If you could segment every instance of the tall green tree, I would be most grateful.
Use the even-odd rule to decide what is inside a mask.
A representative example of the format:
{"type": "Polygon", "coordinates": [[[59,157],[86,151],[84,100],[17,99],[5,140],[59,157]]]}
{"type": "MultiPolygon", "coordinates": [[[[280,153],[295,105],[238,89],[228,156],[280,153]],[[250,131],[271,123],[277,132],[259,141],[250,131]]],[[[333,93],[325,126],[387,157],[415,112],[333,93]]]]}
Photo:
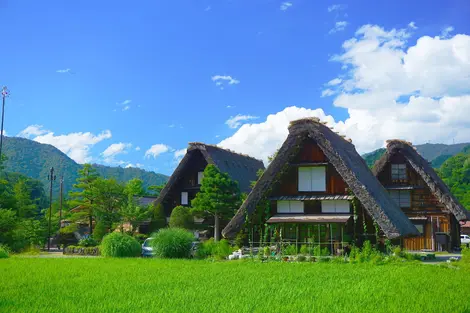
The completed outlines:
{"type": "Polygon", "coordinates": [[[214,217],[214,240],[217,241],[220,239],[220,220],[226,218],[231,218],[240,205],[241,200],[241,196],[238,183],[232,180],[227,173],[223,173],[215,165],[209,165],[205,168],[200,190],[196,196],[192,201],[192,210],[195,215],[209,215],[214,217]]]}
{"type": "Polygon", "coordinates": [[[140,205],[139,196],[144,195],[145,191],[143,185],[143,181],[139,179],[132,179],[125,185],[124,192],[127,198],[127,203],[121,207],[120,213],[122,220],[122,222],[130,224],[131,228],[131,232],[134,233],[140,224],[150,216],[150,211],[149,206],[144,205],[140,205]]]}
{"type": "Polygon", "coordinates": [[[79,220],[83,218],[87,218],[89,225],[90,235],[92,234],[93,220],[95,216],[93,209],[94,209],[94,201],[97,194],[93,189],[93,184],[99,177],[96,171],[91,164],[85,164],[82,169],[78,170],[79,176],[77,182],[74,186],[75,191],[70,192],[69,197],[70,197],[71,205],[75,210],[76,213],[72,216],[74,220],[79,220]]]}
{"type": "Polygon", "coordinates": [[[93,182],[92,186],[93,208],[94,213],[98,222],[103,223],[111,228],[114,223],[120,222],[121,219],[120,212],[126,204],[126,198],[123,185],[114,179],[105,179],[99,177],[93,182]]]}
{"type": "Polygon", "coordinates": [[[147,188],[148,190],[148,194],[152,196],[159,196],[162,190],[165,186],[165,184],[160,184],[162,185],[152,185],[147,188]]]}
{"type": "Polygon", "coordinates": [[[155,205],[155,204],[151,206],[151,221],[149,227],[150,232],[155,232],[162,228],[165,228],[167,224],[166,216],[165,214],[163,205],[160,203],[161,204],[155,205]]]}
{"type": "Polygon", "coordinates": [[[31,218],[36,216],[39,212],[36,204],[31,197],[31,189],[27,182],[27,180],[21,177],[16,183],[13,188],[15,200],[16,200],[17,214],[19,218],[31,218]]]}

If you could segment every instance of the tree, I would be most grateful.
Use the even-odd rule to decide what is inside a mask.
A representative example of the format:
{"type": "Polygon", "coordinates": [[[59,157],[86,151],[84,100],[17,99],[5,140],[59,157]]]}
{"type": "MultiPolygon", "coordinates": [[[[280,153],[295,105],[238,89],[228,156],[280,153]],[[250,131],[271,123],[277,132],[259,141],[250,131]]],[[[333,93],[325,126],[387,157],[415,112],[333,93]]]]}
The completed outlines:
{"type": "Polygon", "coordinates": [[[218,241],[220,237],[220,218],[231,218],[240,205],[241,200],[240,191],[237,182],[231,180],[228,174],[222,172],[215,166],[211,164],[205,168],[200,190],[192,201],[193,212],[197,215],[206,214],[213,216],[215,221],[214,228],[214,237],[215,241],[218,241]]]}
{"type": "Polygon", "coordinates": [[[85,164],[82,169],[78,171],[80,176],[77,180],[77,184],[73,186],[77,191],[70,192],[70,197],[72,206],[77,210],[72,219],[76,220],[85,217],[88,219],[89,225],[89,231],[91,236],[92,232],[92,228],[94,215],[93,208],[94,208],[93,204],[94,198],[97,194],[93,192],[93,183],[97,180],[99,176],[94,168],[89,164],[85,164]]]}
{"type": "Polygon", "coordinates": [[[142,222],[148,218],[150,213],[148,206],[140,205],[138,200],[139,199],[135,197],[144,194],[143,181],[139,179],[132,179],[125,185],[124,192],[127,197],[127,204],[121,208],[120,213],[123,222],[130,224],[131,228],[131,233],[134,233],[137,228],[142,222]]]}
{"type": "Polygon", "coordinates": [[[93,209],[96,216],[97,222],[102,223],[108,227],[111,228],[114,223],[121,221],[120,212],[126,204],[126,199],[124,191],[124,186],[116,181],[115,179],[110,179],[98,178],[93,182],[92,187],[93,209]]]}
{"type": "Polygon", "coordinates": [[[154,196],[159,196],[162,190],[165,186],[165,184],[160,184],[162,185],[152,185],[147,188],[149,192],[149,195],[154,196]]]}
{"type": "Polygon", "coordinates": [[[37,206],[31,198],[31,190],[27,183],[27,180],[21,177],[13,187],[14,192],[14,196],[16,201],[17,210],[17,214],[19,218],[30,218],[34,217],[38,214],[37,210],[38,210],[37,206]]]}
{"type": "Polygon", "coordinates": [[[182,206],[178,206],[173,209],[170,217],[169,226],[172,228],[177,228],[192,229],[194,225],[194,220],[189,208],[182,206]]]}
{"type": "Polygon", "coordinates": [[[145,192],[143,180],[136,178],[129,180],[126,184],[124,191],[126,195],[138,196],[142,196],[145,195],[145,192]]]}
{"type": "Polygon", "coordinates": [[[166,227],[167,223],[166,217],[163,206],[160,202],[160,204],[151,206],[151,221],[149,227],[150,232],[155,232],[160,229],[166,227]]]}

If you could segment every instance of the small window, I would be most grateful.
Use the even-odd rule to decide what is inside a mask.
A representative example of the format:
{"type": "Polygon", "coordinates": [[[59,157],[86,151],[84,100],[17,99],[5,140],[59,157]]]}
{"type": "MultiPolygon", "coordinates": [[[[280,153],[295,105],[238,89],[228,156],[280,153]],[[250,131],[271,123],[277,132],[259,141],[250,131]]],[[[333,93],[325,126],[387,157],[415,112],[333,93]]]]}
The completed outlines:
{"type": "Polygon", "coordinates": [[[326,167],[321,166],[319,167],[299,167],[298,172],[298,191],[326,191],[326,167]]]}
{"type": "Polygon", "coordinates": [[[350,213],[350,202],[346,200],[326,200],[321,202],[322,208],[322,213],[350,213]]]}
{"type": "Polygon", "coordinates": [[[392,180],[407,180],[407,177],[406,164],[391,164],[391,170],[392,180]]]}
{"type": "Polygon", "coordinates": [[[188,205],[188,192],[181,192],[181,205],[188,205]]]}
{"type": "Polygon", "coordinates": [[[389,193],[393,201],[402,208],[410,208],[411,206],[411,192],[408,190],[391,190],[389,193]]]}
{"type": "Polygon", "coordinates": [[[205,173],[201,172],[198,172],[198,176],[197,180],[199,186],[200,185],[202,184],[203,174],[205,173]]]}
{"type": "Polygon", "coordinates": [[[278,201],[277,204],[277,212],[280,213],[304,213],[304,203],[301,201],[278,201]]]}

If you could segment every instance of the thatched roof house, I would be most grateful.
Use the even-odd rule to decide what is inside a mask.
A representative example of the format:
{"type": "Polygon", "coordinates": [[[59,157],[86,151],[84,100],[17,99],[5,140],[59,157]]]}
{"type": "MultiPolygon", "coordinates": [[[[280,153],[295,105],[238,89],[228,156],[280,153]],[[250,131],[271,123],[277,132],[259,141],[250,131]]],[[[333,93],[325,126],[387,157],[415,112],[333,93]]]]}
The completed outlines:
{"type": "Polygon", "coordinates": [[[467,211],[460,203],[450,191],[447,186],[430,165],[428,161],[423,158],[412,145],[410,142],[395,139],[387,141],[387,148],[384,154],[375,164],[372,170],[375,176],[379,176],[394,155],[399,154],[403,156],[408,164],[415,170],[429,188],[434,196],[444,205],[447,210],[453,214],[458,221],[468,220],[467,211]]]}
{"type": "MultiPolygon", "coordinates": [[[[206,165],[211,164],[217,166],[219,170],[228,174],[232,180],[237,181],[241,192],[249,192],[251,182],[257,180],[257,170],[264,169],[264,165],[262,161],[246,155],[238,153],[212,145],[196,142],[192,142],[187,149],[187,152],[172,175],[158,197],[155,201],[156,204],[163,203],[166,201],[170,194],[175,194],[185,189],[191,190],[195,194],[198,190],[198,184],[194,183],[190,186],[184,182],[190,176],[204,170],[206,165]]],[[[170,203],[169,206],[175,205],[170,203]]]]}
{"type": "Polygon", "coordinates": [[[313,140],[336,170],[367,212],[378,225],[388,238],[396,238],[402,236],[412,236],[418,234],[417,230],[390,197],[386,191],[369,169],[365,162],[355,149],[354,145],[348,140],[334,132],[316,118],[307,118],[291,122],[289,129],[289,135],[279,150],[276,157],[272,161],[234,217],[223,231],[223,235],[228,238],[233,238],[243,227],[247,215],[252,215],[259,201],[265,197],[272,186],[280,178],[279,176],[285,166],[289,166],[290,162],[296,155],[305,140],[313,140]]]}

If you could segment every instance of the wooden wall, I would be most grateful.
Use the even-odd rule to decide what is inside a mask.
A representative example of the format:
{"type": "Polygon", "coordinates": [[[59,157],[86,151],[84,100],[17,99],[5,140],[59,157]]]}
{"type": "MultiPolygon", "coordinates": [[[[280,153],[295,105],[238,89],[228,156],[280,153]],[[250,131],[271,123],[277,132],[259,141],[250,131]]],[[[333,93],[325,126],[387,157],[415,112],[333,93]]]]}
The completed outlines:
{"type": "Polygon", "coordinates": [[[315,143],[313,140],[306,140],[300,150],[298,155],[291,161],[291,165],[288,170],[281,179],[281,182],[276,185],[273,189],[271,196],[289,196],[303,194],[321,194],[342,195],[347,194],[346,190],[347,186],[342,178],[333,166],[329,162],[326,166],[326,192],[298,192],[298,167],[300,164],[325,163],[329,161],[321,150],[315,143]]]}

